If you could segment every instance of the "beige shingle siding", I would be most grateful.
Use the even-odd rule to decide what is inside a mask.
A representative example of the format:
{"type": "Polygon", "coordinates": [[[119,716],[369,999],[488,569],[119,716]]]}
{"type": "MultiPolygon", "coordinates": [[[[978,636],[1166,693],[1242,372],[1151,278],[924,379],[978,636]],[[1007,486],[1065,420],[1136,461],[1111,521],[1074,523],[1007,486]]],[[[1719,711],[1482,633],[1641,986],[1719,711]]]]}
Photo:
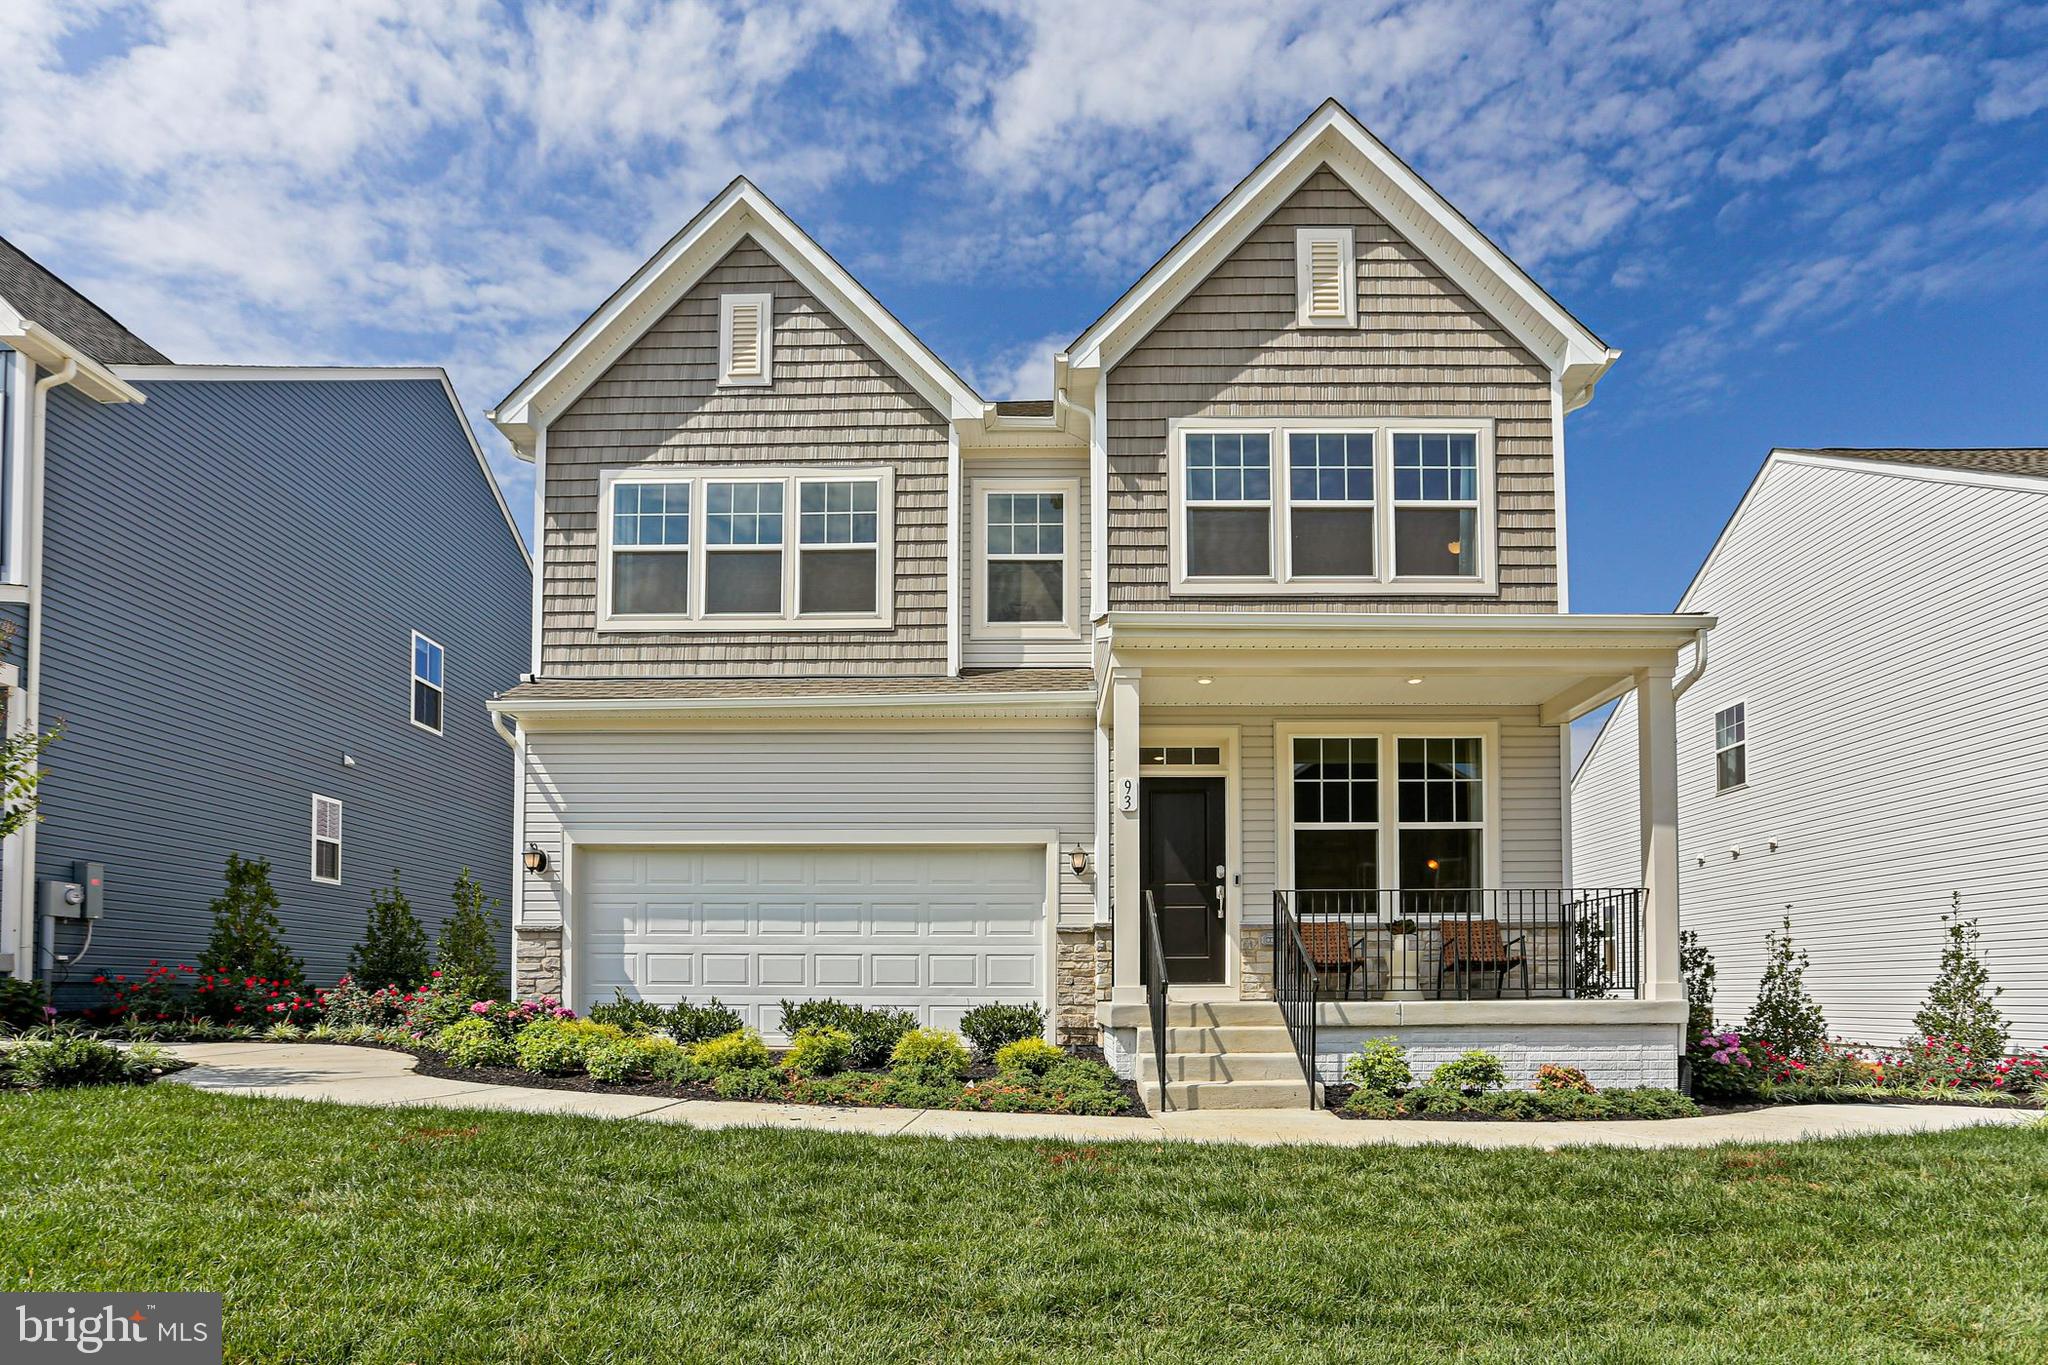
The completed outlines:
{"type": "Polygon", "coordinates": [[[1556,539],[1549,374],[1505,329],[1367,206],[1331,170],[1318,171],[1115,366],[1109,376],[1110,558],[1112,606],[1119,609],[1429,611],[1556,611],[1556,539]],[[1193,416],[1294,417],[1491,417],[1495,424],[1500,596],[1496,597],[1378,596],[1323,600],[1293,596],[1208,598],[1169,595],[1167,422],[1193,416]],[[1360,300],[1358,329],[1303,329],[1296,324],[1296,228],[1348,225],[1355,229],[1360,300]]]}
{"type": "Polygon", "coordinates": [[[946,672],[946,421],[914,388],[754,242],[744,239],[548,428],[546,566],[542,673],[554,677],[659,676],[687,669],[725,675],[932,675],[946,672]],[[836,466],[888,464],[895,469],[895,623],[890,630],[598,634],[595,628],[598,476],[604,468],[759,464],[836,466]],[[736,291],[773,293],[774,353],[772,387],[717,388],[719,295],[736,291]]]}

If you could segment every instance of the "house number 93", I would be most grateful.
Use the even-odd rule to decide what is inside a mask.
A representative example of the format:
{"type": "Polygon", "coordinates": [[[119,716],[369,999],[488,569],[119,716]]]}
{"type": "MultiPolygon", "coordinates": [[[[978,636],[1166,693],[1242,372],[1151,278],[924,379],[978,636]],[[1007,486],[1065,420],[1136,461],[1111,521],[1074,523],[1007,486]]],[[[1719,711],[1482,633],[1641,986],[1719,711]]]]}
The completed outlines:
{"type": "Polygon", "coordinates": [[[1133,813],[1137,807],[1137,783],[1135,778],[1124,778],[1119,781],[1119,810],[1123,813],[1133,813]]]}

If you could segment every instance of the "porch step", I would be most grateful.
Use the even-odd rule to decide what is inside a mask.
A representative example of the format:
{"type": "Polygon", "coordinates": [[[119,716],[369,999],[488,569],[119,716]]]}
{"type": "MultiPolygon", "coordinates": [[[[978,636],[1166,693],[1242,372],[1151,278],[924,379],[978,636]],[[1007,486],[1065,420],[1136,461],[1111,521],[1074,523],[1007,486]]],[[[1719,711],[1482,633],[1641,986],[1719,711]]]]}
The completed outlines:
{"type": "Polygon", "coordinates": [[[1168,1003],[1163,1076],[1147,1014],[1136,1028],[1136,1074],[1142,1099],[1155,1112],[1161,1110],[1306,1108],[1312,1096],[1278,1005],[1268,1001],[1172,1002],[1168,1003]]]}
{"type": "MultiPolygon", "coordinates": [[[[1205,1028],[1231,1026],[1284,1026],[1284,1018],[1274,1002],[1253,1000],[1195,1001],[1170,1000],[1166,1009],[1166,1023],[1169,1028],[1205,1028]]],[[[1113,1006],[1108,1021],[1112,1027],[1149,1027],[1149,1008],[1143,1003],[1127,1002],[1113,1006]]]]}

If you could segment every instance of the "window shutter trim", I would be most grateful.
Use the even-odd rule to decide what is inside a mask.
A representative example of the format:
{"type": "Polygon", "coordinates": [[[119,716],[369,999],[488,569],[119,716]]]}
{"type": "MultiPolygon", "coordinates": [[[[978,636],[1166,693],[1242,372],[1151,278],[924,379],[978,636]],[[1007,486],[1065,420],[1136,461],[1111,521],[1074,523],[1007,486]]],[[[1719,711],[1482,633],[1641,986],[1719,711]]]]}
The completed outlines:
{"type": "Polygon", "coordinates": [[[1351,326],[1357,323],[1357,305],[1354,266],[1354,232],[1348,227],[1300,228],[1297,232],[1298,321],[1307,326],[1351,326]]]}

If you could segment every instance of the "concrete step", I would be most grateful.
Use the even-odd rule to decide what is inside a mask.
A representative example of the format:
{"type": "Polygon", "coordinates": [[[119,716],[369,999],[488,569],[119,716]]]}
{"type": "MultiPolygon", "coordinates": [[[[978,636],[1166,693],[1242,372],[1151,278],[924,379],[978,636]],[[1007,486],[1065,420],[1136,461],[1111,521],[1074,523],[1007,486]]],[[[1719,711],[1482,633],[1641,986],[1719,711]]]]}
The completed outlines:
{"type": "Polygon", "coordinates": [[[1142,1099],[1150,1111],[1239,1110],[1307,1108],[1310,1102],[1310,1090],[1306,1080],[1298,1075],[1292,1080],[1168,1081],[1162,1106],[1159,1085],[1142,1081],[1139,1087],[1142,1099]]]}
{"type": "MultiPolygon", "coordinates": [[[[1284,1025],[1284,1017],[1276,1004],[1270,1001],[1183,1001],[1169,999],[1166,1011],[1166,1021],[1169,1027],[1198,1027],[1284,1025]]],[[[1150,1022],[1149,1008],[1144,1004],[1126,1002],[1112,1006],[1108,1023],[1113,1027],[1148,1027],[1150,1022]]]]}
{"type": "MultiPolygon", "coordinates": [[[[1166,1059],[1166,1078],[1171,1081],[1226,1082],[1253,1081],[1300,1081],[1303,1074],[1299,1059],[1292,1051],[1276,1053],[1169,1054],[1166,1059]]],[[[1158,1067],[1155,1055],[1148,1051],[1137,1055],[1137,1077],[1142,1083],[1158,1080],[1158,1067]]]]}
{"type": "MultiPolygon", "coordinates": [[[[1282,1026],[1230,1026],[1226,1027],[1169,1027],[1166,1032],[1166,1048],[1169,1053],[1192,1054],[1292,1052],[1291,1034],[1282,1026]]],[[[1136,1046],[1141,1054],[1153,1049],[1150,1028],[1140,1028],[1137,1033],[1136,1046]]]]}

